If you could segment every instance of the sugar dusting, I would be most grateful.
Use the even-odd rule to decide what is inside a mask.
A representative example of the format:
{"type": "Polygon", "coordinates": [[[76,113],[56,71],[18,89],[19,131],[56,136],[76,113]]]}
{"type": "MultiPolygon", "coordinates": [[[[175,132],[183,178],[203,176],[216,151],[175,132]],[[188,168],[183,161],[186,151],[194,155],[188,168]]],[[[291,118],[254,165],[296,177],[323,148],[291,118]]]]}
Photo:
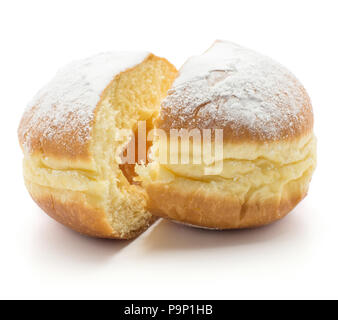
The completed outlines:
{"type": "MultiPolygon", "coordinates": [[[[27,120],[25,125],[24,140],[24,147],[28,153],[31,148],[32,132],[37,133],[45,140],[52,140],[62,143],[62,136],[73,133],[76,128],[76,135],[72,136],[69,147],[75,143],[83,144],[89,139],[91,126],[90,125],[94,115],[94,111],[106,86],[111,82],[116,75],[142,62],[149,54],[148,52],[108,52],[99,54],[89,58],[73,62],[60,70],[56,75],[45,87],[41,89],[29,104],[27,108],[24,116],[27,120]]],[[[69,148],[66,144],[63,148],[69,148]]]]}
{"type": "Polygon", "coordinates": [[[217,41],[207,52],[200,56],[190,58],[180,70],[180,74],[162,105],[162,121],[171,128],[193,127],[200,128],[230,128],[233,133],[240,136],[244,128],[252,134],[264,139],[275,140],[288,137],[283,136],[286,131],[291,132],[296,130],[302,125],[303,117],[302,109],[307,107],[311,108],[309,99],[303,87],[289,71],[279,64],[269,58],[230,42],[217,41]]]}

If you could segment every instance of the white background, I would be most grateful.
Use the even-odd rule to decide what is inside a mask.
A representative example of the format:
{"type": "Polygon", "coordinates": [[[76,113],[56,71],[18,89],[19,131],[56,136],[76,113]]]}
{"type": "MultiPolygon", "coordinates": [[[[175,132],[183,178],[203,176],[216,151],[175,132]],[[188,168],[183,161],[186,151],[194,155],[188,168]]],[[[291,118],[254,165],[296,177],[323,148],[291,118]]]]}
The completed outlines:
{"type": "Polygon", "coordinates": [[[338,272],[337,146],[338,82],[337,1],[239,1],[183,1],[112,1],[70,1],[18,1],[13,0],[0,2],[0,64],[1,112],[0,247],[0,298],[145,298],[205,299],[272,298],[337,298],[338,272]],[[270,226],[253,230],[222,232],[196,230],[161,221],[136,240],[125,242],[90,239],[69,230],[50,219],[31,200],[23,184],[21,164],[22,156],[17,140],[16,131],[24,107],[40,87],[52,77],[57,69],[69,61],[107,50],[148,50],[167,58],[179,67],[190,55],[199,54],[208,48],[215,39],[224,39],[233,41],[269,55],[289,68],[304,84],[312,98],[316,121],[315,128],[318,139],[318,166],[307,198],[285,219],[270,226]]]}

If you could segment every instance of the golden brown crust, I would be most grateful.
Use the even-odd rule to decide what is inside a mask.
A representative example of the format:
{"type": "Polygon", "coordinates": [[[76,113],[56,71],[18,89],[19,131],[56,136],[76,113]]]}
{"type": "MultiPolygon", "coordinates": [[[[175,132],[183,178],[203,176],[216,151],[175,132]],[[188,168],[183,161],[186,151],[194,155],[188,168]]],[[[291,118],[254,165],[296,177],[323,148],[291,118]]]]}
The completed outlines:
{"type": "Polygon", "coordinates": [[[260,148],[258,144],[241,144],[235,148],[231,145],[224,146],[228,151],[228,157],[223,160],[222,171],[215,175],[204,175],[204,165],[173,166],[154,164],[138,171],[148,195],[148,210],[154,215],[190,225],[215,229],[234,229],[255,227],[268,224],[282,218],[287,214],[306,196],[316,164],[316,139],[312,133],[309,137],[292,143],[280,143],[268,144],[260,148]],[[248,159],[243,159],[243,153],[248,159]]]}
{"type": "Polygon", "coordinates": [[[86,194],[79,192],[69,191],[65,191],[39,185],[25,180],[26,186],[32,198],[38,205],[45,212],[52,218],[64,225],[78,232],[86,235],[100,238],[115,239],[120,239],[125,240],[134,238],[146,230],[151,224],[158,219],[155,217],[151,217],[146,225],[144,225],[141,229],[132,231],[130,233],[122,235],[113,230],[104,211],[99,208],[95,208],[89,205],[86,199],[86,194]]]}
{"type": "Polygon", "coordinates": [[[268,200],[262,203],[250,203],[243,206],[238,200],[224,198],[220,195],[207,195],[184,192],[185,191],[172,186],[168,186],[157,184],[148,186],[147,191],[150,198],[148,205],[148,210],[156,216],[199,227],[215,229],[229,229],[250,228],[265,225],[282,218],[288,214],[306,195],[306,191],[300,192],[289,198],[285,198],[281,199],[277,197],[268,200]]]}
{"type": "MultiPolygon", "coordinates": [[[[301,121],[290,121],[291,125],[280,127],[279,138],[277,139],[263,135],[261,131],[253,131],[244,124],[243,123],[235,124],[232,122],[223,123],[222,119],[210,117],[210,116],[201,117],[196,113],[191,113],[191,116],[184,118],[177,114],[172,113],[172,105],[161,109],[161,118],[158,119],[157,123],[157,127],[169,134],[171,129],[184,129],[191,130],[196,129],[201,130],[206,129],[210,129],[212,133],[212,140],[214,140],[214,133],[217,128],[223,130],[223,139],[229,143],[240,143],[247,142],[262,143],[275,141],[279,140],[288,141],[294,140],[310,134],[312,132],[314,123],[312,107],[310,99],[306,91],[299,83],[295,83],[295,86],[299,86],[302,93],[301,99],[303,100],[298,116],[301,121]]],[[[189,100],[186,105],[180,107],[189,108],[189,100]]],[[[286,110],[290,109],[290,106],[283,106],[286,110]]]]}
{"type": "Polygon", "coordinates": [[[232,143],[253,142],[257,143],[277,141],[290,141],[312,133],[313,126],[313,115],[311,101],[303,86],[292,73],[274,61],[253,51],[225,41],[216,41],[213,46],[202,55],[190,58],[181,68],[178,76],[162,105],[160,117],[157,122],[157,126],[168,133],[173,129],[203,130],[208,128],[213,134],[217,128],[223,131],[223,137],[225,141],[232,143]]]}
{"type": "MultiPolygon", "coordinates": [[[[34,126],[31,125],[32,119],[38,110],[38,106],[34,106],[32,109],[26,110],[21,119],[18,130],[18,134],[19,142],[23,150],[27,140],[29,134],[29,146],[26,150],[31,154],[34,154],[46,156],[52,156],[58,159],[62,158],[82,160],[87,160],[89,157],[89,137],[90,131],[86,129],[84,124],[79,123],[79,127],[74,127],[70,130],[64,130],[62,125],[55,129],[59,132],[56,136],[54,134],[52,138],[45,134],[43,125],[40,125],[46,120],[42,119],[38,120],[34,126]]],[[[68,114],[69,120],[76,115],[68,114]]],[[[90,122],[90,127],[93,127],[93,121],[90,122]]]]}

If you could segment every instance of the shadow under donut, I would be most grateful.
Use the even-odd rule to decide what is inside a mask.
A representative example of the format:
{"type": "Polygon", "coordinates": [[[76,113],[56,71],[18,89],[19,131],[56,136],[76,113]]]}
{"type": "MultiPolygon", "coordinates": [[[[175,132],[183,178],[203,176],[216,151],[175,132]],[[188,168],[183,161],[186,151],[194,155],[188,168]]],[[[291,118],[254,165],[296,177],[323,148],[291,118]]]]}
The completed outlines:
{"type": "Polygon", "coordinates": [[[113,240],[92,238],[75,232],[60,224],[53,221],[48,217],[39,212],[39,221],[35,227],[37,229],[34,233],[36,236],[32,239],[34,251],[33,253],[35,258],[42,260],[60,261],[78,264],[84,263],[84,265],[99,264],[107,262],[118,253],[132,243],[132,240],[113,240]]]}
{"type": "Polygon", "coordinates": [[[251,229],[229,230],[217,231],[219,230],[208,230],[191,227],[166,220],[159,221],[156,226],[151,229],[144,241],[145,245],[149,251],[158,250],[201,250],[206,249],[248,246],[257,246],[257,244],[264,244],[283,243],[287,244],[292,243],[297,243],[301,245],[308,234],[307,227],[302,218],[302,212],[307,215],[307,208],[303,206],[298,206],[286,218],[268,225],[251,229]]]}

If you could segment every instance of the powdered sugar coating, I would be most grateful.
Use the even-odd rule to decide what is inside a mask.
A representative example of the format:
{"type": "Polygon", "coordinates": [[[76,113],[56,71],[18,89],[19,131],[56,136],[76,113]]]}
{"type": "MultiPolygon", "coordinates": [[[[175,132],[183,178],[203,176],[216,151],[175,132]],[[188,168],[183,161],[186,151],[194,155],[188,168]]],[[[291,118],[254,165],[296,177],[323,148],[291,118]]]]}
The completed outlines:
{"type": "Polygon", "coordinates": [[[243,137],[261,140],[278,140],[292,136],[312,127],[312,110],[310,100],[304,88],[289,71],[271,59],[230,42],[217,41],[207,52],[200,56],[190,58],[181,68],[180,73],[162,106],[160,126],[165,129],[173,128],[224,129],[225,138],[243,137]]]}
{"type": "Polygon", "coordinates": [[[91,124],[94,116],[94,111],[99,101],[104,90],[116,75],[142,62],[150,54],[147,52],[106,52],[81,60],[73,62],[60,70],[56,75],[45,87],[41,89],[29,104],[23,117],[19,130],[19,137],[26,152],[31,153],[38,143],[42,149],[48,149],[49,142],[55,145],[59,152],[65,154],[79,153],[74,146],[84,146],[90,137],[91,124]]]}

